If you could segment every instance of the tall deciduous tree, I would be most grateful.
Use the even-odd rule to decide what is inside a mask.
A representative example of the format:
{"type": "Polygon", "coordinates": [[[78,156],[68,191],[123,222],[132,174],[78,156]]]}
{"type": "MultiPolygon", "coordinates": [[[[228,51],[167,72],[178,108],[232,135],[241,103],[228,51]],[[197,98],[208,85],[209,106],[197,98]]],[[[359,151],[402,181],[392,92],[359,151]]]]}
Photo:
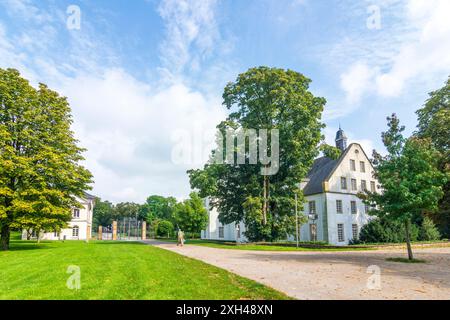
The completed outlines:
{"type": "Polygon", "coordinates": [[[197,193],[194,192],[190,194],[190,198],[182,202],[176,204],[175,206],[173,215],[176,227],[184,231],[191,233],[198,233],[205,228],[208,220],[207,210],[205,208],[202,200],[197,193]]]}
{"type": "Polygon", "coordinates": [[[8,250],[11,228],[33,228],[37,231],[57,230],[65,226],[71,218],[71,208],[80,206],[76,197],[82,198],[91,181],[92,176],[89,171],[79,164],[83,159],[82,155],[83,149],[77,146],[77,142],[70,128],[72,121],[69,104],[66,99],[42,84],[36,89],[31,86],[28,81],[22,78],[17,70],[9,69],[0,69],[0,225],[1,249],[8,250]]]}
{"type": "Polygon", "coordinates": [[[323,125],[320,120],[323,109],[326,102],[324,98],[316,97],[308,90],[311,81],[303,75],[295,71],[264,67],[257,67],[239,75],[235,82],[230,83],[224,88],[223,103],[231,112],[226,121],[222,122],[217,128],[223,131],[228,128],[279,130],[279,171],[274,175],[261,175],[261,171],[266,166],[260,162],[255,165],[225,165],[209,163],[201,170],[188,171],[192,187],[199,190],[201,197],[209,196],[213,207],[218,209],[220,222],[227,223],[244,221],[254,230],[247,230],[246,236],[251,236],[251,240],[272,240],[285,236],[294,214],[294,194],[298,192],[299,200],[304,200],[296,185],[306,176],[314,159],[318,154],[318,145],[322,139],[321,132],[323,125]]]}
{"type": "MultiPolygon", "coordinates": [[[[429,94],[429,98],[422,109],[417,110],[418,120],[418,127],[417,136],[423,138],[429,138],[434,147],[441,153],[439,163],[440,170],[445,173],[450,171],[450,76],[444,87],[429,94]]],[[[433,219],[437,224],[442,232],[446,237],[450,237],[450,181],[444,187],[444,195],[439,204],[439,208],[438,212],[432,215],[433,219]]]]}
{"type": "Polygon", "coordinates": [[[106,226],[104,227],[111,225],[114,217],[114,207],[112,203],[108,201],[103,201],[99,198],[97,198],[95,204],[95,206],[93,210],[93,214],[94,230],[97,230],[98,226],[106,226]]]}
{"type": "Polygon", "coordinates": [[[395,114],[391,116],[387,118],[389,130],[381,135],[388,153],[385,157],[374,151],[374,162],[375,176],[381,185],[383,191],[379,194],[367,192],[366,204],[376,204],[376,209],[370,210],[372,214],[402,222],[404,226],[409,259],[413,259],[410,237],[411,222],[418,219],[426,211],[435,211],[443,194],[442,187],[449,178],[438,169],[439,152],[432,146],[429,139],[420,139],[416,137],[404,138],[402,132],[404,128],[395,114]]]}

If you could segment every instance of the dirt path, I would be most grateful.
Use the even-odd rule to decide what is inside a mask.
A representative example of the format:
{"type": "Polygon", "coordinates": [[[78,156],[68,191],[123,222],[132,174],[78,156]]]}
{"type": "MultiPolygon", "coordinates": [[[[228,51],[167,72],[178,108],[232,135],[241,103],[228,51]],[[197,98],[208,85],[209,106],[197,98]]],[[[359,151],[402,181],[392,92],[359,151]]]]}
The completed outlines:
{"type": "Polygon", "coordinates": [[[385,261],[386,257],[404,257],[406,253],[402,250],[357,251],[347,252],[276,252],[221,249],[191,245],[178,247],[173,243],[165,243],[154,241],[147,241],[147,243],[191,257],[219,267],[269,286],[298,299],[450,299],[450,248],[428,248],[415,250],[415,258],[428,260],[427,264],[409,264],[385,261]],[[371,270],[376,271],[378,266],[380,272],[380,287],[377,289],[377,278],[371,270]],[[368,266],[377,266],[372,268],[368,270],[368,266]]]}

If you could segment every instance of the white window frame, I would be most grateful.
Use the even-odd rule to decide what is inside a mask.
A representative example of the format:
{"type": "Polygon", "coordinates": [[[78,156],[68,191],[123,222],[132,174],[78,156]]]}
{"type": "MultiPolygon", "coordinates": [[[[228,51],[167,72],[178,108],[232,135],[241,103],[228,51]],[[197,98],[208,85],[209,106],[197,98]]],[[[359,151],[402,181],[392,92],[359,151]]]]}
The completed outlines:
{"type": "Polygon", "coordinates": [[[352,159],[350,159],[350,170],[352,171],[356,171],[356,161],[352,159]]]}
{"type": "Polygon", "coordinates": [[[351,189],[354,191],[358,190],[357,189],[357,179],[352,178],[351,181],[351,189]]]}
{"type": "Polygon", "coordinates": [[[73,218],[80,218],[80,209],[76,208],[74,209],[73,210],[73,218]]]}
{"type": "Polygon", "coordinates": [[[364,173],[366,172],[365,167],[365,163],[364,161],[360,161],[360,172],[364,173]]]}
{"type": "Polygon", "coordinates": [[[345,242],[345,235],[344,224],[342,223],[338,223],[337,226],[337,230],[338,242],[345,242]]]}
{"type": "Polygon", "coordinates": [[[365,180],[361,180],[361,191],[366,191],[367,189],[367,181],[365,180]]]}
{"type": "Polygon", "coordinates": [[[336,211],[338,214],[342,214],[343,212],[343,205],[342,200],[338,199],[337,201],[336,199],[336,211]]]}
{"type": "Polygon", "coordinates": [[[371,192],[376,192],[376,186],[375,181],[370,181],[370,184],[371,192]]]}
{"type": "Polygon", "coordinates": [[[353,200],[351,201],[350,202],[351,214],[357,214],[357,202],[353,200]]]}
{"type": "Polygon", "coordinates": [[[72,227],[72,237],[79,237],[79,226],[76,225],[72,227]]]}
{"type": "Polygon", "coordinates": [[[353,239],[358,239],[359,230],[358,229],[358,225],[356,224],[352,224],[352,233],[353,239]]]}
{"type": "Polygon", "coordinates": [[[343,190],[347,190],[347,178],[345,177],[341,177],[341,189],[343,190]]]}

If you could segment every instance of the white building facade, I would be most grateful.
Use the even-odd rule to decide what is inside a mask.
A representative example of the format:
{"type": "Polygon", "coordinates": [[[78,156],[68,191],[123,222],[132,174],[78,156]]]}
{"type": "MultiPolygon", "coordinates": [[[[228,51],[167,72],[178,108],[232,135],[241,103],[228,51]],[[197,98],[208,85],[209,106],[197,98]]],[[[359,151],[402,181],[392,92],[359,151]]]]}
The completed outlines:
{"type": "MultiPolygon", "coordinates": [[[[86,193],[84,199],[76,198],[82,204],[83,208],[72,208],[72,218],[70,222],[68,222],[68,228],[64,228],[59,232],[47,232],[40,235],[41,240],[90,240],[92,233],[92,228],[93,210],[95,203],[95,197],[86,193]]],[[[23,229],[22,235],[22,239],[25,240],[27,239],[27,231],[23,229]]],[[[34,231],[32,238],[37,236],[34,231]]]]}
{"type": "MultiPolygon", "coordinates": [[[[368,213],[369,209],[356,194],[365,190],[369,190],[373,192],[380,192],[378,183],[373,176],[373,166],[360,144],[352,143],[347,148],[347,139],[342,129],[336,133],[336,145],[342,152],[340,157],[336,160],[326,157],[316,159],[305,181],[301,184],[306,200],[303,210],[299,214],[308,215],[308,222],[300,227],[300,241],[322,241],[334,245],[347,245],[353,239],[358,238],[360,229],[371,219],[368,213]]],[[[245,233],[245,225],[242,223],[223,225],[219,222],[217,209],[211,209],[206,200],[206,207],[209,213],[209,223],[206,230],[202,231],[202,239],[220,240],[246,242],[245,233]]],[[[296,240],[291,235],[288,240],[296,240]]]]}

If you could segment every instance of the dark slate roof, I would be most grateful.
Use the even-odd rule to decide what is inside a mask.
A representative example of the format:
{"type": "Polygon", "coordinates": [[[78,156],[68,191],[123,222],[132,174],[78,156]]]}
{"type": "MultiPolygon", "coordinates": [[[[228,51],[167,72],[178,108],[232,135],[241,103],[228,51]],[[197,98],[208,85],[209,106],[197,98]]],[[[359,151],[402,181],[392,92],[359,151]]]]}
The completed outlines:
{"type": "Polygon", "coordinates": [[[94,199],[97,197],[86,192],[84,192],[85,198],[88,199],[94,199]]]}
{"type": "Polygon", "coordinates": [[[338,164],[340,159],[334,160],[330,158],[324,156],[319,158],[315,160],[312,167],[309,172],[307,177],[309,181],[303,190],[304,195],[309,195],[323,192],[323,183],[338,164]]]}

